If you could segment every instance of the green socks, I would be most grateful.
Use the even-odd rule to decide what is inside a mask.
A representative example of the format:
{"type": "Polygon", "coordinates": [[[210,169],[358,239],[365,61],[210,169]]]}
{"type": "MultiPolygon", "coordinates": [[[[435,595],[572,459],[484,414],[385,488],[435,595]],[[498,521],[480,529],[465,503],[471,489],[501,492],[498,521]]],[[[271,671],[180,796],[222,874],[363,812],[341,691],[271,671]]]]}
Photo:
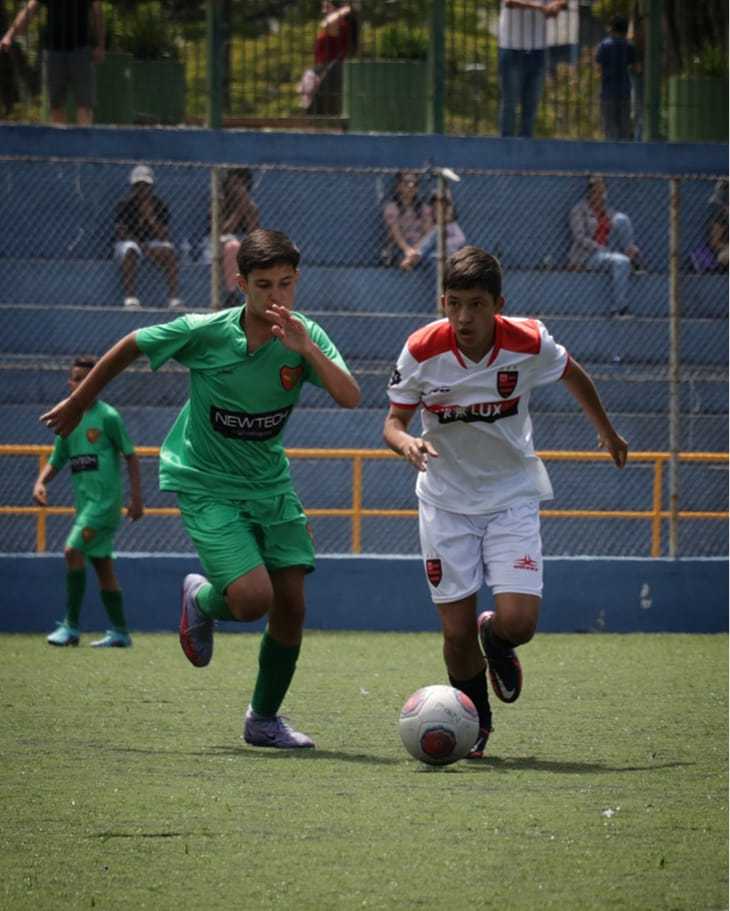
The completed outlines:
{"type": "Polygon", "coordinates": [[[227,621],[231,621],[234,619],[227,607],[224,596],[215,589],[212,584],[208,583],[200,588],[196,596],[195,600],[201,612],[210,619],[217,619],[227,621]]]}
{"type": "Polygon", "coordinates": [[[78,630],[81,609],[86,587],[86,569],[66,569],[66,606],[65,623],[70,627],[78,630]]]}
{"type": "Polygon", "coordinates": [[[102,590],[100,592],[101,599],[109,617],[113,628],[116,632],[128,633],[128,629],[123,607],[123,596],[121,591],[115,590],[102,590]]]}
{"type": "Polygon", "coordinates": [[[252,709],[261,716],[270,717],[277,715],[293,677],[301,645],[289,646],[278,643],[265,631],[262,637],[259,654],[259,669],[251,702],[252,709]]]}

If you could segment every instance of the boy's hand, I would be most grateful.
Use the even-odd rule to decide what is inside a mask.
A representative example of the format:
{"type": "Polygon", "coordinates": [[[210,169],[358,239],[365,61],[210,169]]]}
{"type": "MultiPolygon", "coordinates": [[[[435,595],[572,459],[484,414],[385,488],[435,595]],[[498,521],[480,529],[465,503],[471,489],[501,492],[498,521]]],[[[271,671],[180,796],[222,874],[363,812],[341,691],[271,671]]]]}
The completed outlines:
{"type": "Polygon", "coordinates": [[[33,490],[33,498],[38,505],[43,506],[47,506],[47,489],[45,484],[40,481],[36,481],[33,490]]]}
{"type": "Polygon", "coordinates": [[[621,468],[625,465],[627,458],[628,445],[626,441],[616,433],[609,435],[598,434],[598,448],[607,450],[617,467],[621,468]]]}
{"type": "Polygon", "coordinates": [[[83,415],[83,408],[71,397],[63,400],[59,403],[50,411],[42,415],[39,420],[60,437],[66,438],[78,425],[83,415]]]}
{"type": "Polygon", "coordinates": [[[411,437],[401,446],[401,452],[404,458],[412,465],[420,471],[427,471],[428,456],[436,458],[440,457],[438,453],[430,442],[420,437],[411,437]]]}
{"type": "Polygon", "coordinates": [[[266,310],[266,315],[272,322],[272,334],[280,340],[285,347],[300,354],[304,354],[311,342],[309,335],[300,320],[293,316],[288,308],[278,304],[272,304],[270,308],[266,310]]]}

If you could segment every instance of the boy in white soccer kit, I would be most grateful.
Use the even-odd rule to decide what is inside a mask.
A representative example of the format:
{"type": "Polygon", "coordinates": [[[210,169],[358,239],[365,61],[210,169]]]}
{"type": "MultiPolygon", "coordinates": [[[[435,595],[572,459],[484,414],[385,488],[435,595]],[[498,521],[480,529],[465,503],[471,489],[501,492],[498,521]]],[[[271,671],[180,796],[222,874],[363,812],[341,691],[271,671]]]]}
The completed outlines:
{"type": "Polygon", "coordinates": [[[470,758],[481,758],[493,725],[486,684],[487,665],[494,692],[504,702],[514,702],[521,693],[522,671],[513,647],[531,640],[537,626],[543,578],[539,504],[553,495],[546,469],[534,449],[528,405],[531,389],[562,379],[596,429],[600,448],[606,448],[619,468],[625,464],[628,444],[615,432],[589,376],[537,319],[504,318],[500,264],[493,256],[475,247],[464,247],[446,262],[442,303],[446,317],[415,331],[405,344],[387,389],[391,404],[384,426],[384,441],[419,470],[416,488],[419,504],[419,531],[423,560],[433,602],[438,606],[444,641],[444,657],[451,684],[470,696],[479,713],[481,731],[470,758]],[[492,591],[496,608],[476,618],[477,594],[485,583],[492,591]],[[423,433],[417,438],[408,433],[409,423],[420,408],[423,433]]]}

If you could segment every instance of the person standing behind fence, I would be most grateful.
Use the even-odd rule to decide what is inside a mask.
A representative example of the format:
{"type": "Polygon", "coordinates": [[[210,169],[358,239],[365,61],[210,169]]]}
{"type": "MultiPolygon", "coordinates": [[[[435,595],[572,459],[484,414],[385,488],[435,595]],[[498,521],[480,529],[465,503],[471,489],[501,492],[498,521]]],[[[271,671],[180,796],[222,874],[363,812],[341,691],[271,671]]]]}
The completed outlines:
{"type": "Polygon", "coordinates": [[[547,38],[546,20],[556,17],[567,5],[567,0],[502,0],[499,22],[498,68],[501,97],[499,115],[500,136],[511,137],[515,135],[517,106],[521,106],[521,121],[519,135],[524,138],[532,137],[535,119],[544,81],[547,38]]]}
{"type": "Polygon", "coordinates": [[[343,62],[357,53],[359,38],[359,18],[357,10],[350,4],[335,0],[324,0],[322,7],[323,16],[316,39],[314,68],[315,78],[314,95],[307,112],[313,115],[324,116],[335,116],[341,114],[342,106],[343,62]]]}
{"type": "MultiPolygon", "coordinates": [[[[237,295],[237,276],[238,272],[237,254],[242,237],[259,227],[259,208],[249,195],[253,182],[253,175],[250,168],[230,168],[226,173],[223,183],[223,192],[219,203],[220,251],[226,294],[223,307],[237,306],[240,302],[237,295]]],[[[211,264],[214,254],[212,241],[209,235],[204,246],[203,258],[206,263],[211,264]]]]}
{"type": "Polygon", "coordinates": [[[53,123],[62,124],[66,122],[65,106],[69,87],[73,89],[76,108],[76,124],[89,126],[93,123],[94,93],[94,66],[103,63],[105,58],[105,24],[101,0],[29,0],[28,5],[21,10],[0,42],[0,52],[8,50],[12,41],[27,28],[43,6],[47,6],[47,22],[44,30],[45,44],[43,55],[43,67],[53,123]],[[93,12],[95,46],[91,47],[90,26],[90,12],[93,12]]]}
{"type": "Polygon", "coordinates": [[[138,165],[129,173],[133,193],[119,201],[116,212],[116,241],[114,247],[114,260],[120,266],[124,291],[123,305],[127,308],[140,308],[140,300],[134,295],[138,260],[143,256],[147,256],[155,264],[164,269],[169,293],[169,308],[182,308],[182,301],[178,295],[178,263],[175,248],[171,241],[169,231],[170,215],[168,205],[153,193],[154,177],[152,169],[145,165],[138,165]]]}
{"type": "Polygon", "coordinates": [[[588,178],[586,196],[572,208],[569,219],[573,240],[569,253],[569,266],[611,271],[612,277],[612,288],[613,302],[610,315],[625,316],[629,313],[627,301],[628,282],[630,273],[643,271],[640,259],[640,251],[634,242],[634,231],[630,217],[607,206],[608,187],[602,177],[595,175],[588,178]]]}
{"type": "Polygon", "coordinates": [[[419,181],[415,171],[400,171],[396,174],[394,191],[391,199],[386,204],[382,213],[387,233],[387,242],[381,253],[380,261],[382,265],[393,265],[400,251],[404,260],[418,252],[418,247],[426,240],[434,225],[433,209],[429,204],[422,202],[419,196],[419,181]]]}
{"type": "MultiPolygon", "coordinates": [[[[101,599],[113,627],[103,638],[90,644],[94,647],[128,647],[132,645],[123,605],[122,591],[114,570],[113,537],[120,523],[123,496],[119,459],[120,453],[126,458],[130,482],[129,519],[133,522],[143,516],[139,461],[120,415],[112,406],[93,398],[88,403],[75,430],[64,439],[57,437],[49,462],[41,469],[33,489],[33,498],[42,508],[48,505],[47,484],[70,462],[73,483],[76,517],[64,549],[66,568],[66,611],[64,619],[47,638],[49,644],[57,646],[78,646],[80,639],[80,614],[86,587],[86,561],[93,565],[97,576],[101,599]]],[[[78,356],[73,363],[68,384],[73,394],[96,364],[94,357],[78,356]]]]}
{"type": "Polygon", "coordinates": [[[602,120],[605,139],[610,141],[633,140],[631,120],[631,77],[636,71],[638,58],[635,45],[627,40],[628,20],[625,15],[613,15],[610,24],[610,34],[598,46],[595,59],[600,69],[601,81],[601,100],[602,120]]]}

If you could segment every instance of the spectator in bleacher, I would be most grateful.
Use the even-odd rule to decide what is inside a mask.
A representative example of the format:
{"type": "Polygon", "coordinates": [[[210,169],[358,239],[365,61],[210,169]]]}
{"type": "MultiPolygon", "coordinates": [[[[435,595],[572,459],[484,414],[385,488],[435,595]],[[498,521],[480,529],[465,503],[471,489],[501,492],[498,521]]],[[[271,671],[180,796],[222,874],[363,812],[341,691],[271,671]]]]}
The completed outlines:
{"type": "Polygon", "coordinates": [[[90,126],[93,122],[94,94],[94,66],[103,63],[105,58],[105,24],[101,0],[29,0],[28,4],[21,10],[0,42],[0,53],[8,50],[16,35],[21,34],[38,14],[42,6],[47,7],[47,19],[42,33],[44,42],[43,55],[43,68],[51,110],[51,122],[58,124],[66,123],[66,104],[69,88],[73,89],[76,108],[76,124],[90,126]],[[95,45],[91,45],[90,13],[93,13],[95,45]]]}
{"type": "Polygon", "coordinates": [[[86,408],[103,387],[143,354],[155,370],[172,358],[189,370],[190,397],[163,443],[160,455],[160,482],[162,489],[176,492],[182,520],[194,544],[206,576],[191,572],[182,580],[180,643],[192,666],[205,667],[213,657],[215,620],[250,622],[266,617],[267,625],[260,644],[257,674],[243,726],[243,739],[251,745],[281,749],[314,748],[314,742],[278,714],[294,675],[301,647],[306,610],[304,577],[315,568],[315,552],[307,517],[293,487],[282,434],[306,382],[321,388],[342,408],[356,408],[361,390],[334,344],[318,324],[293,310],[299,274],[300,250],[283,232],[258,229],[245,236],[238,250],[239,285],[246,298],[245,306],[144,327],[125,335],[103,357],[73,394],[41,417],[42,422],[64,439],[73,433],[86,408]]]}
{"type": "MultiPolygon", "coordinates": [[[[249,168],[232,168],[227,171],[223,183],[223,191],[219,202],[220,254],[226,292],[223,307],[239,306],[237,278],[238,273],[237,254],[241,242],[245,235],[259,227],[259,208],[249,195],[253,182],[253,174],[249,168]]],[[[210,265],[213,258],[213,245],[210,236],[206,240],[203,253],[203,260],[210,265]]]]}
{"type": "Polygon", "coordinates": [[[387,235],[387,242],[381,253],[381,265],[401,264],[402,260],[417,252],[418,247],[426,240],[434,225],[433,209],[429,204],[422,201],[419,195],[419,180],[415,171],[407,170],[396,173],[394,192],[391,199],[385,205],[383,214],[387,235]],[[401,261],[397,262],[400,255],[401,261]]]}
{"type": "Polygon", "coordinates": [[[170,238],[170,213],[167,204],[153,193],[154,177],[152,169],[145,165],[138,165],[130,172],[131,194],[119,201],[116,212],[116,241],[114,247],[114,261],[120,266],[124,291],[123,305],[127,308],[140,308],[140,301],[135,295],[135,288],[138,260],[144,256],[164,270],[168,287],[170,308],[179,308],[183,304],[178,295],[178,263],[175,248],[170,238]]]}
{"type": "Polygon", "coordinates": [[[569,254],[569,265],[594,270],[611,271],[613,300],[611,315],[628,316],[627,292],[629,276],[632,271],[641,272],[640,250],[634,242],[634,232],[630,217],[607,206],[607,185],[602,177],[595,175],[588,177],[586,196],[571,209],[570,216],[570,227],[573,239],[569,254]]]}
{"type": "Polygon", "coordinates": [[[530,641],[538,624],[543,584],[543,566],[539,506],[554,495],[546,469],[535,451],[528,402],[532,389],[561,381],[596,430],[598,449],[605,449],[619,469],[627,462],[627,444],[612,425],[591,378],[539,320],[504,317],[501,266],[494,255],[468,245],[448,259],[444,273],[441,304],[445,317],[413,331],[403,346],[386,390],[391,404],[382,429],[385,443],[416,470],[421,553],[431,598],[439,613],[442,631],[442,651],[449,682],[470,698],[478,711],[480,730],[468,758],[483,759],[492,728],[492,714],[488,696],[487,671],[496,697],[504,703],[515,703],[522,690],[522,670],[515,648],[530,641]],[[495,609],[477,615],[478,594],[485,585],[491,590],[495,609]],[[420,426],[415,436],[408,431],[416,415],[420,426]]]}
{"type": "MultiPolygon", "coordinates": [[[[86,587],[86,562],[91,563],[96,573],[102,602],[113,626],[104,637],[90,644],[95,647],[130,647],[132,643],[124,610],[122,590],[114,570],[113,539],[120,522],[123,494],[120,466],[120,453],[126,458],[130,488],[130,498],[127,513],[132,522],[143,516],[139,461],[120,415],[115,408],[94,397],[86,403],[77,427],[66,438],[56,437],[53,454],[39,473],[33,489],[33,498],[42,508],[48,505],[47,485],[69,462],[72,476],[76,517],[64,547],[66,570],[66,609],[64,618],[47,638],[49,644],[57,646],[78,646],[80,639],[80,615],[86,587]]],[[[73,363],[68,384],[72,395],[97,363],[93,357],[78,356],[73,363]]]]}
{"type": "Polygon", "coordinates": [[[499,116],[500,135],[504,137],[515,136],[517,106],[521,107],[521,120],[519,136],[527,138],[532,137],[535,119],[544,81],[547,38],[547,20],[556,17],[567,5],[567,0],[502,0],[499,22],[498,68],[501,97],[499,116]]]}
{"type": "Polygon", "coordinates": [[[405,256],[401,264],[402,270],[409,271],[425,259],[435,263],[438,256],[438,208],[441,204],[444,208],[445,257],[449,257],[467,243],[464,232],[458,222],[458,215],[450,192],[447,188],[445,197],[439,201],[439,190],[433,190],[429,197],[428,203],[434,213],[435,225],[427,236],[412,252],[405,256]]]}
{"type": "Polygon", "coordinates": [[[598,46],[595,59],[600,71],[601,81],[601,100],[602,120],[605,139],[610,141],[631,140],[633,136],[631,121],[631,77],[636,73],[638,61],[636,46],[627,39],[629,23],[627,16],[617,14],[611,17],[609,34],[598,46]]]}
{"type": "Polygon", "coordinates": [[[359,41],[359,18],[357,9],[351,4],[336,0],[324,0],[322,7],[323,18],[320,24],[315,44],[314,77],[308,93],[311,97],[311,101],[306,107],[307,113],[319,116],[335,116],[341,114],[342,108],[343,61],[356,54],[359,41]]]}
{"type": "Polygon", "coordinates": [[[728,270],[728,179],[721,179],[716,184],[712,195],[709,200],[710,212],[708,223],[708,243],[718,268],[724,270],[728,270]]]}

